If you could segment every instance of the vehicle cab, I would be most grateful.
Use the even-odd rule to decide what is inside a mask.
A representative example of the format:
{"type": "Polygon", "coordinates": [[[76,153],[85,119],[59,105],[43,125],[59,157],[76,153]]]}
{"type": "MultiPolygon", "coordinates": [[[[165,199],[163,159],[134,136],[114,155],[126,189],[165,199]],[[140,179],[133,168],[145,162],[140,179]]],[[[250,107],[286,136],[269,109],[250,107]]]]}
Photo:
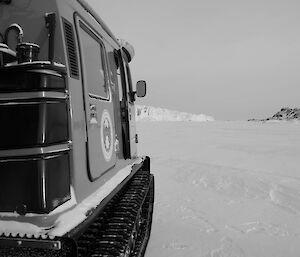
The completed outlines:
{"type": "MultiPolygon", "coordinates": [[[[146,81],[138,81],[134,91],[129,64],[134,56],[133,47],[126,41],[117,39],[102,20],[85,1],[81,0],[10,0],[1,0],[0,5],[0,181],[0,219],[33,225],[36,229],[29,229],[26,233],[60,236],[68,233],[69,229],[79,224],[80,220],[75,221],[64,228],[58,225],[68,221],[70,212],[102,188],[105,197],[116,187],[129,175],[133,166],[142,165],[142,160],[137,155],[137,138],[135,126],[135,99],[146,95],[146,81]],[[115,185],[108,185],[107,181],[114,181],[115,185]]],[[[85,211],[91,210],[96,207],[89,204],[85,211]]],[[[15,230],[4,226],[2,232],[15,230]]]]}

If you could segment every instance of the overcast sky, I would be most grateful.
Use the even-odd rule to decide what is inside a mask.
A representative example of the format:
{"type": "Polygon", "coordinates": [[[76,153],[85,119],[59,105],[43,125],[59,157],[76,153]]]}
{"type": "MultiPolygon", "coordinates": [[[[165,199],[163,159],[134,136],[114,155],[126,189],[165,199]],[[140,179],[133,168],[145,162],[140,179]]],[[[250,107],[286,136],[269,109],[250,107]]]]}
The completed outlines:
{"type": "Polygon", "coordinates": [[[148,82],[148,96],[137,103],[196,113],[212,114],[216,119],[229,120],[270,117],[282,107],[300,107],[300,0],[294,0],[147,0],[86,0],[99,14],[117,37],[125,39],[134,45],[136,53],[135,59],[131,62],[131,67],[134,83],[141,78],[148,82]]]}

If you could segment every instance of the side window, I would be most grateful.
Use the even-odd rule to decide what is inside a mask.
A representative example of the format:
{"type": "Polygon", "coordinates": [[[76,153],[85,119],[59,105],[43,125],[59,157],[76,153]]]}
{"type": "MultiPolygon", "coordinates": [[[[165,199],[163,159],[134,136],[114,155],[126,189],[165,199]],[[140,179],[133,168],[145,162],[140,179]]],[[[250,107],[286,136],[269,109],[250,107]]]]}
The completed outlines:
{"type": "Polygon", "coordinates": [[[123,99],[123,91],[122,86],[121,75],[120,66],[117,71],[118,86],[119,92],[119,100],[122,101],[123,99]]]}
{"type": "Polygon", "coordinates": [[[116,52],[115,57],[115,62],[117,66],[117,79],[118,81],[120,101],[124,101],[126,102],[128,98],[129,102],[133,103],[135,99],[133,90],[132,85],[131,75],[129,66],[125,55],[117,54],[116,52]]]}
{"type": "MultiPolygon", "coordinates": [[[[126,61],[125,63],[127,76],[128,90],[129,94],[132,95],[133,93],[132,82],[131,75],[128,63],[126,61]]],[[[132,103],[134,100],[132,96],[129,97],[131,98],[129,98],[132,103]]]]}
{"type": "Polygon", "coordinates": [[[135,99],[132,86],[132,82],[130,70],[126,55],[123,54],[123,58],[125,69],[126,79],[127,89],[129,100],[130,102],[134,102],[135,100],[135,99]]]}
{"type": "Polygon", "coordinates": [[[122,85],[121,72],[120,61],[119,61],[117,52],[114,52],[114,64],[116,68],[116,74],[118,87],[119,95],[119,101],[122,101],[123,99],[123,90],[122,85]]]}
{"type": "Polygon", "coordinates": [[[105,58],[105,54],[104,47],[102,43],[99,38],[95,36],[92,32],[81,23],[80,24],[80,43],[82,46],[82,61],[85,68],[85,75],[88,88],[90,96],[93,96],[108,99],[109,94],[108,90],[108,86],[106,83],[105,58]]]}
{"type": "Polygon", "coordinates": [[[117,65],[117,77],[119,93],[119,98],[120,102],[126,102],[127,100],[126,91],[127,93],[126,84],[127,86],[126,77],[124,70],[123,60],[121,59],[121,55],[116,51],[114,56],[116,67],[117,65]]]}

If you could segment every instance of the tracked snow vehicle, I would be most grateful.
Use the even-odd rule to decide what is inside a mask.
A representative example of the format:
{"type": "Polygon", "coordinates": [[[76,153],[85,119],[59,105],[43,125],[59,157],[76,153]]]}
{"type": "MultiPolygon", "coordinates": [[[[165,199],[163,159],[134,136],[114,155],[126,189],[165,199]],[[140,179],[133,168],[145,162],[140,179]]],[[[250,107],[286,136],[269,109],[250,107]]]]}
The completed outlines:
{"type": "Polygon", "coordinates": [[[135,54],[132,46],[123,40],[118,40],[101,19],[84,0],[0,0],[0,190],[0,256],[75,256],[143,256],[150,236],[154,195],[154,179],[150,171],[150,158],[137,156],[137,137],[135,127],[135,97],[143,97],[146,93],[146,83],[138,80],[135,92],[132,85],[129,64],[135,54]]]}

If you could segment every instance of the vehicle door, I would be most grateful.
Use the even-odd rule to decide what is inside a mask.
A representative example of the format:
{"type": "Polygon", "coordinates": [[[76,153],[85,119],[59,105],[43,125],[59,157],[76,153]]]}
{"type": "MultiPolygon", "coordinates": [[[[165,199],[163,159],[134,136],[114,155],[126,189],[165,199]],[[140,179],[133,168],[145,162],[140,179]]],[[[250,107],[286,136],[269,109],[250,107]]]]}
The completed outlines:
{"type": "Polygon", "coordinates": [[[137,140],[136,128],[135,109],[135,103],[134,105],[135,99],[135,94],[133,90],[131,74],[128,62],[127,63],[127,58],[123,52],[123,56],[125,69],[126,85],[128,97],[128,114],[129,128],[130,148],[130,152],[131,158],[136,157],[137,155],[137,144],[136,146],[137,140]]]}
{"type": "Polygon", "coordinates": [[[121,92],[120,96],[121,96],[120,102],[121,108],[122,125],[123,141],[123,150],[125,158],[132,158],[136,157],[137,153],[136,138],[135,110],[134,102],[135,100],[135,94],[133,93],[131,76],[129,67],[126,56],[121,49],[118,53],[118,76],[119,92],[121,92]]]}
{"type": "Polygon", "coordinates": [[[79,37],[79,43],[81,58],[81,66],[83,81],[87,131],[87,144],[89,176],[91,180],[95,180],[115,165],[116,161],[116,154],[114,149],[115,139],[114,109],[113,104],[108,73],[107,61],[105,48],[101,36],[85,23],[77,17],[77,29],[79,37]]]}

